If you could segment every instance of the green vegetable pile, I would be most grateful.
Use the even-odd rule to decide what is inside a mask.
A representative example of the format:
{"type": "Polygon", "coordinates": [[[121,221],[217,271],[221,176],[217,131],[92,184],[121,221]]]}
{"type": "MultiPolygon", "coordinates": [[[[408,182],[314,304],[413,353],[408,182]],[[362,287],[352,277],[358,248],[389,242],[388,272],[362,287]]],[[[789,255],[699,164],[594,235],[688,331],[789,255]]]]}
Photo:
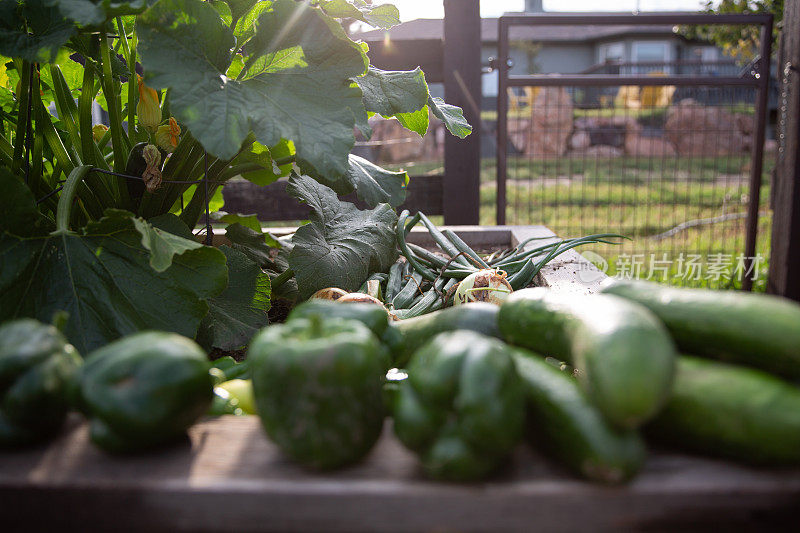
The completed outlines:
{"type": "Polygon", "coordinates": [[[91,440],[99,447],[111,453],[133,453],[148,450],[186,437],[186,430],[208,411],[213,395],[213,381],[206,353],[192,340],[173,333],[159,332],[140,332],[109,344],[89,354],[84,361],[57,328],[29,319],[6,322],[0,329],[0,448],[17,448],[54,437],[62,426],[70,410],[79,410],[89,422],[91,440]]]}
{"type": "MultiPolygon", "coordinates": [[[[419,457],[422,470],[431,478],[461,482],[486,478],[513,461],[511,453],[522,436],[542,453],[580,477],[600,483],[622,483],[634,477],[646,462],[647,442],[754,464],[785,466],[800,464],[800,388],[779,376],[795,379],[800,367],[800,306],[772,296],[667,288],[655,284],[610,280],[599,294],[583,296],[536,288],[514,291],[500,306],[476,302],[439,310],[417,317],[392,322],[380,305],[311,300],[297,307],[289,318],[286,334],[274,326],[269,334],[272,369],[253,376],[259,413],[269,433],[286,453],[306,465],[328,467],[364,458],[367,448],[354,445],[347,456],[317,436],[324,433],[335,443],[342,439],[332,427],[328,395],[320,399],[318,390],[338,390],[316,371],[339,352],[336,331],[348,322],[360,322],[393,356],[393,364],[404,369],[381,376],[349,371],[373,391],[372,407],[378,404],[375,388],[384,381],[383,402],[393,418],[394,431],[400,441],[419,457]],[[316,333],[308,334],[314,319],[333,327],[324,348],[316,333]],[[388,343],[390,330],[400,334],[402,342],[388,343]],[[291,390],[282,385],[291,376],[297,380],[291,390]],[[274,346],[289,343],[292,350],[282,352],[274,346]],[[759,340],[763,332],[771,334],[768,341],[759,340]],[[288,402],[281,410],[273,406],[278,402],[288,402]],[[303,414],[288,406],[301,405],[303,414]]],[[[364,423],[361,411],[348,404],[335,411],[342,417],[333,426],[363,428],[356,434],[374,437],[375,428],[364,423]]],[[[349,377],[340,379],[339,401],[349,402],[358,389],[349,377]]],[[[385,356],[369,342],[376,365],[385,356]]]]}
{"type": "Polygon", "coordinates": [[[0,326],[0,447],[17,448],[55,437],[71,408],[88,418],[92,442],[110,453],[137,453],[184,440],[188,429],[204,415],[257,413],[269,438],[290,458],[310,469],[333,470],[365,459],[382,434],[387,414],[399,441],[419,457],[422,472],[434,479],[457,482],[482,480],[513,464],[513,451],[523,438],[552,460],[584,479],[613,485],[632,479],[646,462],[648,443],[760,465],[800,465],[800,389],[793,381],[800,372],[800,306],[772,296],[669,288],[645,282],[608,281],[597,295],[574,295],[536,287],[513,292],[501,305],[471,303],[396,322],[381,304],[312,299],[294,308],[286,323],[264,327],[250,344],[244,363],[226,357],[209,364],[205,353],[195,342],[173,333],[145,332],[131,335],[88,354],[84,363],[56,328],[25,319],[0,326]]]}
{"type": "MultiPolygon", "coordinates": [[[[267,431],[288,455],[307,465],[328,468],[364,458],[369,446],[354,445],[343,458],[340,447],[326,445],[343,439],[335,427],[362,428],[354,433],[374,439],[376,428],[365,423],[362,412],[350,403],[359,386],[368,386],[374,396],[360,408],[379,405],[375,391],[383,383],[383,400],[398,439],[419,457],[423,473],[435,479],[461,482],[486,478],[513,461],[512,452],[521,438],[576,475],[598,483],[618,484],[635,477],[647,460],[647,442],[749,463],[784,466],[800,464],[800,388],[778,376],[795,377],[800,368],[800,306],[772,296],[665,288],[655,284],[610,280],[598,295],[568,295],[540,287],[512,292],[501,305],[474,303],[438,310],[416,317],[392,322],[381,305],[310,300],[294,309],[284,332],[272,326],[264,335],[272,360],[253,376],[256,400],[267,431]],[[376,365],[385,357],[373,344],[379,339],[401,371],[368,377],[354,365],[337,389],[319,370],[339,352],[338,331],[346,322],[360,322],[374,339],[368,345],[376,365]],[[324,344],[319,341],[320,328],[310,335],[314,319],[333,328],[324,344]],[[319,396],[319,390],[338,395],[339,406],[333,418],[328,395],[319,396]],[[772,335],[767,342],[757,340],[764,330],[772,335]],[[388,332],[398,333],[403,342],[394,342],[388,332]]],[[[261,343],[251,348],[254,355],[265,349],[261,343]]],[[[359,358],[360,351],[351,347],[348,352],[359,358]]]]}
{"type": "Polygon", "coordinates": [[[611,281],[597,295],[577,296],[529,286],[549,260],[586,243],[616,244],[621,235],[603,234],[539,243],[529,240],[490,254],[479,254],[450,229],[437,229],[423,213],[395,212],[405,201],[409,175],[383,169],[351,153],[358,133],[371,137],[370,116],[382,115],[423,136],[431,115],[461,139],[472,132],[461,110],[431,95],[422,70],[388,72],[370,66],[366,45],[350,40],[341,22],[357,20],[386,29],[400,22],[395,6],[355,0],[151,0],[126,2],[3,0],[0,11],[0,448],[17,450],[55,438],[74,411],[86,418],[92,443],[112,454],[135,454],[186,441],[190,428],[204,416],[258,414],[268,437],[292,460],[312,469],[336,469],[365,459],[382,434],[387,416],[399,441],[418,456],[422,471],[431,478],[460,482],[484,479],[513,462],[513,451],[522,438],[577,475],[601,483],[621,483],[634,477],[645,462],[648,442],[750,463],[782,466],[800,463],[800,306],[772,296],[675,289],[647,283],[611,281]],[[223,183],[235,177],[266,185],[285,178],[287,193],[310,207],[309,221],[290,236],[273,237],[255,216],[221,212],[223,183]],[[292,310],[285,323],[268,325],[275,301],[292,310]],[[415,245],[409,233],[420,223],[436,249],[415,245]],[[109,125],[92,123],[94,103],[107,110],[109,125]],[[224,225],[225,245],[215,246],[211,222],[224,225]],[[362,210],[338,197],[351,192],[368,207],[362,210]],[[209,355],[246,353],[243,363],[227,355],[209,363],[209,355]]]}
{"type": "Polygon", "coordinates": [[[33,443],[49,438],[61,428],[67,413],[67,390],[72,377],[82,362],[80,356],[55,327],[44,325],[28,318],[4,324],[0,328],[0,447],[14,447],[33,443]]]}

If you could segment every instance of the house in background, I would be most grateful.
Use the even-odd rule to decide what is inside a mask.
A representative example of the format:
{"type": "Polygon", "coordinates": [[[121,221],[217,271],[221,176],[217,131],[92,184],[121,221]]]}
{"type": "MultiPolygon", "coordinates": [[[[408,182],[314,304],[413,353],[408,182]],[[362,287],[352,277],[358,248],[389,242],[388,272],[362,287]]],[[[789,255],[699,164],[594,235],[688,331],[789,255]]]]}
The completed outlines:
{"type": "MultiPolygon", "coordinates": [[[[587,16],[587,26],[513,26],[510,35],[510,58],[513,63],[511,73],[519,74],[536,73],[592,73],[622,74],[656,72],[675,74],[731,75],[739,71],[733,60],[725,57],[719,48],[706,42],[687,39],[678,33],[673,25],[657,26],[617,25],[613,26],[590,25],[591,18],[587,16]]],[[[430,51],[441,46],[443,35],[443,21],[439,19],[415,19],[386,30],[375,30],[356,34],[352,37],[369,43],[372,63],[382,68],[409,68],[408,61],[420,64],[425,71],[441,69],[441,64],[426,65],[426,61],[436,62],[430,51]],[[407,59],[403,64],[401,55],[407,59]]],[[[482,18],[481,23],[482,61],[488,66],[489,58],[497,56],[498,18],[482,18]]],[[[497,72],[487,72],[482,79],[483,109],[494,109],[497,93],[497,72]]],[[[526,13],[543,13],[542,0],[526,0],[526,13]]],[[[441,85],[433,83],[431,89],[434,94],[441,96],[441,85]]]]}

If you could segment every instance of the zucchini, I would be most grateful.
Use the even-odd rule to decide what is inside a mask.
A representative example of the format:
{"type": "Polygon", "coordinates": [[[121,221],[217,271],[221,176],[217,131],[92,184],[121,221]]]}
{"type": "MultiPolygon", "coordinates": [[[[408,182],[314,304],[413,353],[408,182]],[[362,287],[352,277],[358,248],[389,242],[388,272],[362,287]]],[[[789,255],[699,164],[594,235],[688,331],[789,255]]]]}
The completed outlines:
{"type": "Polygon", "coordinates": [[[621,428],[634,428],[655,415],[669,395],[674,371],[675,351],[673,343],[665,327],[644,307],[612,295],[595,295],[587,296],[559,293],[542,288],[515,291],[501,307],[498,317],[499,327],[506,341],[533,351],[565,360],[577,369],[579,381],[587,395],[609,421],[621,428]]]}
{"type": "Polygon", "coordinates": [[[397,322],[390,322],[380,339],[382,343],[388,350],[391,357],[393,366],[397,366],[396,361],[402,360],[405,350],[405,338],[399,329],[393,325],[397,322]]]}
{"type": "Polygon", "coordinates": [[[683,449],[760,465],[800,465],[800,389],[770,374],[756,369],[681,355],[678,360],[674,391],[664,410],[645,428],[647,436],[683,449]]]}
{"type": "MultiPolygon", "coordinates": [[[[125,170],[125,174],[132,176],[142,177],[147,167],[147,164],[143,156],[143,149],[149,143],[145,142],[141,142],[134,145],[129,152],[125,170]]],[[[141,199],[146,189],[145,184],[143,180],[127,179],[125,183],[131,203],[138,210],[141,199]]],[[[137,215],[139,211],[134,211],[137,215]]]]}
{"type": "Polygon", "coordinates": [[[496,305],[480,302],[476,302],[432,312],[424,315],[400,321],[390,325],[402,333],[405,342],[395,361],[395,365],[399,367],[405,366],[412,354],[429,340],[440,333],[460,329],[469,330],[493,337],[500,338],[500,331],[498,327],[497,320],[499,309],[496,305]]]}
{"type": "Polygon", "coordinates": [[[527,436],[529,441],[549,456],[584,478],[604,483],[618,483],[633,477],[643,465],[646,455],[644,443],[635,430],[619,430],[610,425],[590,402],[571,375],[558,369],[536,355],[518,348],[513,356],[523,384],[526,400],[527,436]]]}
{"type": "Polygon", "coordinates": [[[629,299],[647,307],[664,322],[681,351],[734,363],[757,367],[791,379],[800,379],[800,305],[780,297],[742,292],[671,288],[654,283],[614,280],[607,283],[601,291],[629,299]]]}

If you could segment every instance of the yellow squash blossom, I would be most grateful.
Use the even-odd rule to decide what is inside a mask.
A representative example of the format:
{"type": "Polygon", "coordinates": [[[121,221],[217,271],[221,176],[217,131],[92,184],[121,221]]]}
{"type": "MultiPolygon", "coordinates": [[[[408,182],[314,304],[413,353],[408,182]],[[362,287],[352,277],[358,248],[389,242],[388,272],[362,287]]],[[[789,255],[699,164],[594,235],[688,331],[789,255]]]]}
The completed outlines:
{"type": "Polygon", "coordinates": [[[158,93],[153,89],[145,85],[141,76],[137,75],[138,81],[138,102],[136,108],[139,124],[152,133],[154,133],[161,121],[161,111],[158,93]]]}
{"type": "Polygon", "coordinates": [[[93,139],[98,144],[105,135],[109,128],[103,124],[97,124],[92,127],[93,139]]]}
{"type": "Polygon", "coordinates": [[[169,118],[169,123],[158,127],[155,136],[155,140],[159,147],[169,153],[173,152],[177,146],[180,139],[181,129],[176,120],[172,117],[169,118]]]}

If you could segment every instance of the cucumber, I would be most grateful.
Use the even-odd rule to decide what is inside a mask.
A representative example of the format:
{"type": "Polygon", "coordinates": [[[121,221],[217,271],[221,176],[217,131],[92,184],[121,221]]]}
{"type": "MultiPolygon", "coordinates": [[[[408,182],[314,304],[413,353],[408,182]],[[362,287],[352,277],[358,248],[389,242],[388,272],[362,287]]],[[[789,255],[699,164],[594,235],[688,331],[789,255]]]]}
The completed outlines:
{"type": "Polygon", "coordinates": [[[756,369],[685,356],[679,357],[673,395],[663,411],[645,427],[647,436],[683,449],[760,465],[800,465],[800,389],[770,374],[756,369]]]}
{"type": "Polygon", "coordinates": [[[646,455],[643,441],[635,430],[619,430],[610,425],[590,402],[571,375],[558,369],[536,355],[521,349],[515,349],[514,358],[525,391],[528,440],[546,454],[584,478],[603,483],[617,483],[630,479],[642,468],[646,455]]]}
{"type": "Polygon", "coordinates": [[[392,361],[392,366],[398,366],[397,361],[403,359],[405,351],[405,339],[403,335],[396,326],[393,325],[397,322],[390,322],[380,339],[382,343],[389,351],[392,361]]]}
{"type": "Polygon", "coordinates": [[[591,400],[609,421],[621,428],[634,428],[654,416],[664,403],[670,391],[674,371],[675,357],[674,345],[666,329],[655,316],[644,307],[621,298],[609,295],[594,295],[588,296],[558,293],[544,288],[533,288],[514,292],[501,307],[498,317],[499,327],[506,341],[533,351],[565,360],[577,369],[579,382],[591,400]]]}
{"type": "Polygon", "coordinates": [[[653,283],[621,280],[609,280],[601,291],[626,298],[646,306],[664,322],[681,351],[693,354],[756,367],[793,379],[800,379],[800,305],[780,297],[753,293],[672,288],[653,283]]]}
{"type": "Polygon", "coordinates": [[[405,366],[412,354],[429,340],[440,333],[460,329],[470,330],[489,336],[500,338],[500,332],[497,321],[499,309],[496,305],[481,302],[477,302],[432,312],[427,314],[393,323],[392,326],[401,332],[405,341],[400,352],[396,356],[395,365],[399,367],[405,366]]]}

